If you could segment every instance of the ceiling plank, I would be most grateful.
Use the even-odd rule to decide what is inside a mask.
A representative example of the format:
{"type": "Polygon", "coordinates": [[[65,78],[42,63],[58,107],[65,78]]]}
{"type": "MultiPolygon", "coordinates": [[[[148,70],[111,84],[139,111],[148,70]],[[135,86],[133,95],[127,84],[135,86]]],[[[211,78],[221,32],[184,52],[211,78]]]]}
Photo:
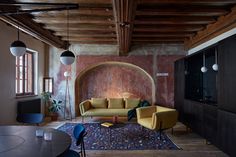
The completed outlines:
{"type": "MultiPolygon", "coordinates": [[[[115,31],[115,26],[110,26],[94,25],[76,25],[70,24],[68,29],[71,30],[77,31],[84,30],[102,30],[107,31],[105,30],[111,31],[115,31]]],[[[66,31],[67,29],[67,25],[62,25],[50,24],[52,25],[48,25],[44,26],[44,28],[52,30],[57,31],[61,30],[62,32],[63,30],[66,31]]]]}
{"type": "Polygon", "coordinates": [[[117,38],[119,46],[119,54],[122,55],[127,55],[128,51],[129,52],[131,44],[131,40],[133,29],[133,23],[135,15],[137,5],[137,1],[135,0],[112,0],[112,2],[114,14],[116,25],[117,34],[117,38]]]}
{"type": "Polygon", "coordinates": [[[236,27],[236,6],[232,8],[232,12],[227,15],[219,17],[217,21],[218,22],[212,23],[214,24],[209,24],[204,30],[200,31],[193,37],[188,40],[185,41],[185,47],[188,49],[190,49],[207,41],[227,31],[236,27]]]}
{"type": "Polygon", "coordinates": [[[179,25],[196,24],[207,24],[212,23],[216,21],[214,18],[210,17],[197,17],[197,16],[193,18],[194,17],[177,17],[179,18],[173,17],[168,17],[162,18],[164,17],[160,17],[152,18],[154,17],[149,18],[149,17],[142,18],[138,18],[138,16],[136,16],[136,18],[134,22],[134,24],[143,24],[156,25],[160,24],[171,25],[179,25]]]}
{"type": "Polygon", "coordinates": [[[18,25],[23,28],[27,32],[34,37],[44,42],[59,48],[63,48],[65,49],[68,44],[66,43],[68,42],[63,41],[58,37],[53,34],[54,33],[50,31],[46,29],[45,29],[39,24],[33,21],[30,16],[26,15],[13,15],[9,16],[4,16],[0,17],[2,20],[10,24],[17,25],[18,25]]]}
{"type": "MultiPolygon", "coordinates": [[[[77,37],[71,37],[70,36],[69,41],[112,41],[117,42],[116,38],[106,38],[108,37],[104,38],[99,37],[101,38],[87,37],[83,38],[77,37]]],[[[67,40],[67,37],[63,37],[62,40],[67,40]]]]}
{"type": "Polygon", "coordinates": [[[157,0],[159,1],[155,0],[139,0],[139,4],[166,4],[164,5],[169,4],[177,4],[181,5],[185,4],[186,6],[186,4],[197,5],[201,4],[206,5],[220,5],[231,4],[235,4],[235,0],[157,0]]]}
{"type": "MultiPolygon", "coordinates": [[[[87,8],[81,7],[77,10],[70,10],[69,12],[70,16],[89,15],[102,16],[112,16],[113,14],[112,8],[87,8]]],[[[66,16],[67,14],[67,12],[65,11],[53,11],[49,12],[42,12],[34,13],[32,14],[36,17],[43,17],[54,16],[55,18],[55,14],[57,16],[66,16]]]]}
{"type": "Polygon", "coordinates": [[[136,13],[137,16],[143,15],[146,16],[220,16],[225,14],[229,12],[224,9],[212,8],[195,8],[189,7],[187,8],[163,8],[149,9],[145,9],[137,10],[136,13]]]}
{"type": "Polygon", "coordinates": [[[190,32],[199,31],[203,29],[204,29],[204,27],[200,25],[189,25],[191,26],[187,25],[180,26],[178,25],[167,26],[155,25],[150,25],[152,26],[147,25],[147,26],[138,27],[134,27],[133,31],[136,32],[190,32]]]}
{"type": "MultiPolygon", "coordinates": [[[[112,38],[116,38],[117,37],[115,33],[113,34],[114,33],[104,34],[105,33],[97,34],[92,33],[94,34],[81,34],[77,33],[75,34],[70,34],[70,37],[76,37],[80,38],[91,37],[105,37],[103,38],[107,37],[110,38],[108,37],[112,38]]],[[[55,35],[63,37],[67,37],[67,33],[65,32],[57,32],[53,34],[55,34],[55,35]]]]}
{"type": "Polygon", "coordinates": [[[117,41],[72,41],[71,39],[70,43],[81,44],[108,44],[117,45],[117,41]]]}
{"type": "Polygon", "coordinates": [[[194,35],[194,33],[187,33],[181,32],[183,33],[145,33],[139,34],[141,33],[137,34],[133,33],[132,37],[134,38],[137,37],[147,37],[151,38],[162,37],[190,37],[194,35]]]}
{"type": "MultiPolygon", "coordinates": [[[[70,15],[69,20],[70,24],[76,23],[78,24],[82,23],[93,24],[99,24],[103,23],[108,24],[115,24],[114,21],[114,20],[112,16],[83,16],[71,17],[70,15]]],[[[59,17],[38,17],[34,18],[34,22],[35,21],[39,23],[46,23],[44,24],[51,23],[65,23],[67,22],[67,18],[66,17],[62,17],[58,16],[59,17]]]]}

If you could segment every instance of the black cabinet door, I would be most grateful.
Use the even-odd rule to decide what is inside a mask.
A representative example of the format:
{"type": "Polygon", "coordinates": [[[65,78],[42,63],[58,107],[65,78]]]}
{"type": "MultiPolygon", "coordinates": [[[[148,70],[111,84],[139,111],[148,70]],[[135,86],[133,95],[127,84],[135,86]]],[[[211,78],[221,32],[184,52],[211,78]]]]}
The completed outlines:
{"type": "Polygon", "coordinates": [[[236,113],[236,64],[236,35],[233,36],[228,38],[219,43],[218,50],[219,65],[218,78],[218,83],[219,81],[218,88],[218,102],[219,108],[228,111],[236,113]]]}
{"type": "Polygon", "coordinates": [[[218,147],[229,155],[233,157],[236,157],[236,114],[221,110],[218,110],[218,129],[217,129],[218,134],[217,139],[218,137],[218,142],[217,142],[218,147]]]}
{"type": "Polygon", "coordinates": [[[203,108],[204,104],[194,101],[189,100],[185,100],[184,103],[184,120],[185,124],[189,127],[195,132],[202,136],[204,136],[204,125],[203,112],[203,108]]]}
{"type": "Polygon", "coordinates": [[[174,84],[174,98],[175,108],[178,110],[179,114],[179,121],[183,121],[183,111],[184,95],[184,83],[185,79],[184,74],[184,59],[182,59],[175,62],[175,64],[174,79],[175,77],[174,84]]]}
{"type": "Polygon", "coordinates": [[[217,144],[217,116],[218,118],[217,106],[210,105],[206,104],[204,104],[203,114],[204,128],[204,137],[213,144],[217,144]]]}

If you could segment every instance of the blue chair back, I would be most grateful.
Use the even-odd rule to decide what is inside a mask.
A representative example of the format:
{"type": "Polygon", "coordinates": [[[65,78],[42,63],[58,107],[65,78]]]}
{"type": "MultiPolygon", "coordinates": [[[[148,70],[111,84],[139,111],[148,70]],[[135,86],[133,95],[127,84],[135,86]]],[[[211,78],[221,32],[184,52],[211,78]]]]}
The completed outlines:
{"type": "Polygon", "coordinates": [[[38,124],[42,122],[43,120],[43,114],[39,113],[28,113],[26,114],[18,114],[17,117],[17,121],[23,123],[34,124],[38,124]]]}
{"type": "Polygon", "coordinates": [[[76,144],[77,146],[81,144],[80,143],[82,142],[85,132],[85,129],[83,125],[82,124],[78,124],[74,127],[73,134],[76,140],[76,144]]]}

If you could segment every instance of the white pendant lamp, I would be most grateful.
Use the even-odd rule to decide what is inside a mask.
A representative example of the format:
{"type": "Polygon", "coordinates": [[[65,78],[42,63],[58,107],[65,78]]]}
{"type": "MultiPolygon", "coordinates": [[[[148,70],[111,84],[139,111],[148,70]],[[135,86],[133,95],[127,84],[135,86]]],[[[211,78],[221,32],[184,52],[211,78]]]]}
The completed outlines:
{"type": "Polygon", "coordinates": [[[218,58],[217,48],[215,48],[215,63],[212,67],[212,68],[214,71],[218,71],[218,62],[217,64],[218,60],[217,58],[218,58]]]}
{"type": "Polygon", "coordinates": [[[60,59],[61,63],[65,65],[70,65],[74,62],[75,58],[75,57],[74,53],[68,50],[65,51],[61,54],[60,59]]]}
{"type": "Polygon", "coordinates": [[[17,40],[12,43],[10,47],[10,51],[12,54],[13,55],[17,57],[23,56],[25,54],[26,50],[26,46],[23,42],[19,40],[19,26],[17,30],[18,31],[17,34],[17,40]]]}
{"type": "MultiPolygon", "coordinates": [[[[75,58],[75,57],[74,53],[70,51],[68,49],[62,53],[60,57],[60,60],[62,64],[66,65],[70,65],[74,62],[75,58]]],[[[67,9],[67,36],[68,46],[67,46],[69,49],[69,13],[67,9]]]]}
{"type": "Polygon", "coordinates": [[[205,53],[203,53],[203,67],[201,67],[201,72],[206,73],[208,69],[206,68],[205,63],[205,53]]]}

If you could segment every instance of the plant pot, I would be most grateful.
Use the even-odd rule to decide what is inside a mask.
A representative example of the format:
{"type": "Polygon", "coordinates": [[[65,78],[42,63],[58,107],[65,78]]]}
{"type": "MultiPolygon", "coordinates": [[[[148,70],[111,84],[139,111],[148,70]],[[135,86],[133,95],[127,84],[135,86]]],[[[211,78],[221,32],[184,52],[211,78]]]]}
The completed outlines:
{"type": "Polygon", "coordinates": [[[54,114],[50,114],[51,120],[52,121],[57,121],[58,119],[58,114],[56,113],[52,113],[54,114]]]}

